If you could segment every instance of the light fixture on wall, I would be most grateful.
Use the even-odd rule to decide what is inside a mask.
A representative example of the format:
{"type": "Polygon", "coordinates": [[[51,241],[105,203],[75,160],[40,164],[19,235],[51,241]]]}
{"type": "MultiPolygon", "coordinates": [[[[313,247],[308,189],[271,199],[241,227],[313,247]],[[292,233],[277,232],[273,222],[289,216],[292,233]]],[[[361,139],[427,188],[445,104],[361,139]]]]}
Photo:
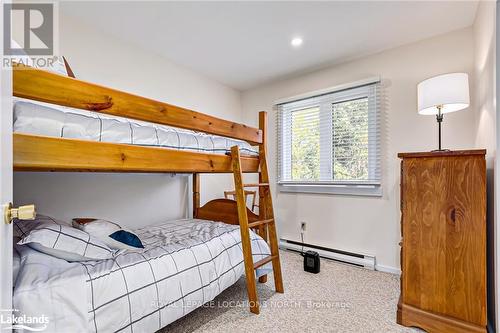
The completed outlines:
{"type": "Polygon", "coordinates": [[[462,110],[468,107],[470,103],[469,94],[468,74],[464,73],[451,73],[437,76],[420,82],[417,87],[418,101],[418,113],[424,115],[435,115],[438,123],[438,137],[439,147],[437,151],[443,151],[441,144],[441,124],[443,120],[443,114],[462,110]]]}

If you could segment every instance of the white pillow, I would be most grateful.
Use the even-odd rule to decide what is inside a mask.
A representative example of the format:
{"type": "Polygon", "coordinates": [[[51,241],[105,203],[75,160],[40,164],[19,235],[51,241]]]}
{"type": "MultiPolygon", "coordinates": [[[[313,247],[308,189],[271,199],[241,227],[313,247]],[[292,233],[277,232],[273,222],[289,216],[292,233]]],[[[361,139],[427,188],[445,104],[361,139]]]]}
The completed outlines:
{"type": "MultiPolygon", "coordinates": [[[[66,65],[62,56],[56,56],[52,57],[53,61],[49,66],[49,62],[46,62],[47,66],[40,66],[27,55],[23,51],[23,55],[17,55],[12,57],[14,61],[21,63],[28,66],[37,68],[49,71],[64,76],[68,76],[66,65]]],[[[19,45],[15,40],[11,39],[11,45],[17,49],[22,49],[19,45]]]]}
{"type": "Polygon", "coordinates": [[[19,245],[27,245],[36,250],[58,258],[70,261],[77,261],[100,260],[108,259],[112,258],[115,252],[99,240],[82,231],[63,223],[57,223],[53,221],[44,221],[31,230],[27,235],[18,242],[19,245]]]}
{"type": "Polygon", "coordinates": [[[13,236],[21,239],[27,236],[35,228],[43,223],[63,224],[67,225],[67,223],[57,220],[51,217],[40,214],[38,214],[34,220],[21,220],[15,219],[13,222],[13,236]]]}
{"type": "Polygon", "coordinates": [[[134,247],[116,240],[109,236],[117,231],[122,230],[126,231],[131,234],[138,236],[129,230],[124,229],[116,223],[110,221],[99,219],[92,220],[85,223],[78,223],[78,219],[73,219],[72,225],[76,228],[85,232],[94,237],[98,239],[108,246],[113,249],[135,250],[139,250],[142,248],[134,247]]]}

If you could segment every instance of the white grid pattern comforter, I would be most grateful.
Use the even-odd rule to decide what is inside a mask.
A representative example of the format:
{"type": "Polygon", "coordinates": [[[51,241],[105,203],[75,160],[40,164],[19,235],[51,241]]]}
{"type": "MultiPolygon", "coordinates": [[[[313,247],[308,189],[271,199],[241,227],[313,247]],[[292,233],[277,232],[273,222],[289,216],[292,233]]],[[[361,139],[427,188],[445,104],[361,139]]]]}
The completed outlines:
{"type": "Polygon", "coordinates": [[[14,121],[13,128],[14,132],[38,135],[96,141],[160,147],[181,150],[209,153],[224,154],[229,152],[232,146],[239,145],[242,154],[257,155],[258,151],[244,141],[166,126],[143,122],[86,111],[38,102],[30,102],[16,99],[14,106],[14,121]]]}
{"type": "MultiPolygon", "coordinates": [[[[21,256],[21,266],[15,283],[14,296],[14,307],[20,311],[15,314],[34,316],[44,314],[50,318],[48,332],[154,332],[213,299],[222,291],[236,282],[244,273],[243,259],[239,227],[222,223],[191,219],[168,222],[136,230],[145,248],[140,251],[119,253],[112,259],[107,260],[72,263],[43,254],[24,246],[17,246],[21,256]]],[[[252,232],[251,237],[254,262],[270,254],[268,243],[252,232]]]]}

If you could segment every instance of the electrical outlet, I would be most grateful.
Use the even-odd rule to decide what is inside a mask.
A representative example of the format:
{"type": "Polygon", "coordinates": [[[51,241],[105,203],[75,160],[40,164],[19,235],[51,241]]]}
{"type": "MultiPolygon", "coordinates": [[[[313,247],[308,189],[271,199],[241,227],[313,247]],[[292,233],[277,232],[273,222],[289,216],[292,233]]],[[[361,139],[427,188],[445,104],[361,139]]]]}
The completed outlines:
{"type": "Polygon", "coordinates": [[[301,232],[305,232],[306,230],[306,222],[304,221],[303,220],[300,224],[301,232]]]}

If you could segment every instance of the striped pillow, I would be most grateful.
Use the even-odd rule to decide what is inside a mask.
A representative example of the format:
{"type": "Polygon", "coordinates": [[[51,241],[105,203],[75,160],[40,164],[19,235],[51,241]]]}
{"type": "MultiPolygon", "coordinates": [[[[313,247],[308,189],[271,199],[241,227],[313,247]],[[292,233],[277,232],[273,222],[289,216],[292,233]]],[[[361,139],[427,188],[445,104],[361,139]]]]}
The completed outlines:
{"type": "Polygon", "coordinates": [[[58,258],[66,260],[71,262],[76,261],[101,260],[112,258],[115,252],[102,242],[86,233],[63,223],[56,223],[54,220],[42,221],[17,243],[23,245],[27,245],[36,250],[58,258]]]}
{"type": "Polygon", "coordinates": [[[27,236],[32,230],[38,226],[43,223],[66,224],[66,223],[55,219],[51,217],[40,214],[37,214],[35,220],[22,220],[14,219],[13,224],[13,236],[21,239],[27,236]]]}

